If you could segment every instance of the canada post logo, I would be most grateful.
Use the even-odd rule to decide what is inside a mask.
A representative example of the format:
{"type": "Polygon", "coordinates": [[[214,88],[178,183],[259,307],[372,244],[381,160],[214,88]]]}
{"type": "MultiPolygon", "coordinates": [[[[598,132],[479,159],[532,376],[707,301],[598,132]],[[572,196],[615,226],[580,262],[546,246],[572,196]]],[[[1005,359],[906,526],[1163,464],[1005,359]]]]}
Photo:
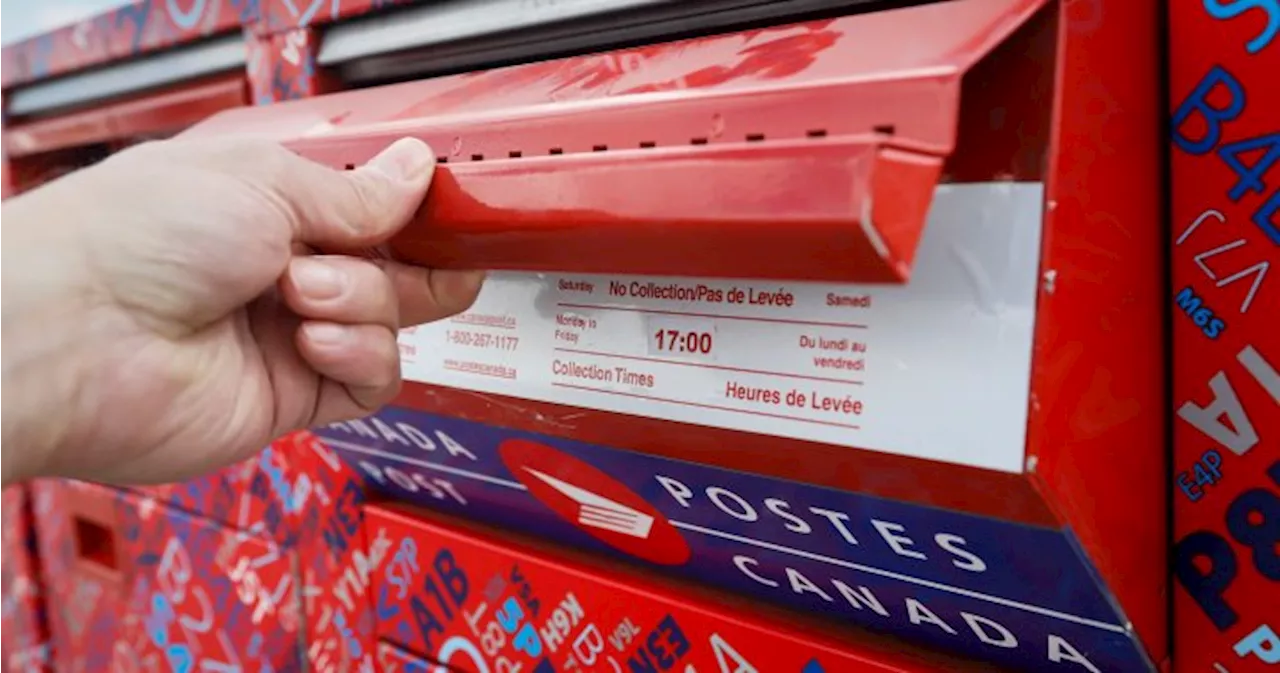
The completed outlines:
{"type": "Polygon", "coordinates": [[[650,504],[627,487],[591,465],[543,444],[523,439],[510,439],[499,444],[499,455],[508,470],[527,488],[528,492],[560,517],[601,542],[630,555],[662,565],[681,565],[688,561],[691,552],[688,544],[672,524],[650,504]]]}

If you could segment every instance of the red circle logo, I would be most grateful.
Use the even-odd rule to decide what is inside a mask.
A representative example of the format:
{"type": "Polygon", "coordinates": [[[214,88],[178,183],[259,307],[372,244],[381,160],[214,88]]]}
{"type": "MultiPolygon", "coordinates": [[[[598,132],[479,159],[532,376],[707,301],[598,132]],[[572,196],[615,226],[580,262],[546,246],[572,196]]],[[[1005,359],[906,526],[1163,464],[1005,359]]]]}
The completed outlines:
{"type": "Polygon", "coordinates": [[[690,556],[689,547],[677,529],[650,504],[627,487],[591,465],[543,444],[522,439],[504,441],[499,448],[499,455],[506,466],[532,495],[563,519],[607,545],[633,556],[661,565],[682,565],[690,556]]]}

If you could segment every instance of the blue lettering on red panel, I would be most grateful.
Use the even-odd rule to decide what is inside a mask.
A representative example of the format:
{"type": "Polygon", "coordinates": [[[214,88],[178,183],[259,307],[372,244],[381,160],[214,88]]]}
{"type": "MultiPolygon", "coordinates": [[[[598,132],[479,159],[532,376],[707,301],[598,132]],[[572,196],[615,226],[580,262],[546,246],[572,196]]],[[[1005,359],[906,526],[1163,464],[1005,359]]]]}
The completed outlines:
{"type": "MultiPolygon", "coordinates": [[[[1238,203],[1250,193],[1267,194],[1268,173],[1280,160],[1280,132],[1272,132],[1222,143],[1229,124],[1241,117],[1246,110],[1248,101],[1245,88],[1238,78],[1221,66],[1213,66],[1177,107],[1171,121],[1172,140],[1177,148],[1191,155],[1203,155],[1216,149],[1219,157],[1236,176],[1237,180],[1224,195],[1233,203],[1238,203]]],[[[1262,203],[1254,210],[1252,220],[1273,244],[1280,245],[1280,224],[1276,224],[1275,217],[1280,210],[1280,188],[1273,187],[1262,203]]]]}
{"type": "MultiPolygon", "coordinates": [[[[1002,664],[1047,671],[1139,671],[1153,668],[1068,530],[1037,527],[673,460],[392,407],[364,420],[337,424],[316,431],[376,488],[401,500],[586,548],[646,561],[669,573],[844,622],[859,624],[1002,664]]],[[[436,614],[455,609],[454,593],[468,588],[438,581],[420,594],[431,599],[416,609],[420,634],[425,640],[439,635],[436,614]]]]}
{"type": "Polygon", "coordinates": [[[1230,20],[1242,15],[1263,16],[1264,21],[1261,31],[1244,45],[1249,54],[1257,54],[1274,41],[1280,30],[1280,0],[1203,0],[1205,11],[1216,20],[1230,20]]]}

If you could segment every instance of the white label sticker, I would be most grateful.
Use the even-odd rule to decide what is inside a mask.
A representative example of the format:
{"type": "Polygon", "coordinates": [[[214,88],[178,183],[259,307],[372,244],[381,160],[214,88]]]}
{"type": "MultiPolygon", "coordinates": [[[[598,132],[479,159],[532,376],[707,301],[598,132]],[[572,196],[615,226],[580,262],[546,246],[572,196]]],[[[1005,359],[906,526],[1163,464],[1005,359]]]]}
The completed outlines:
{"type": "Polygon", "coordinates": [[[939,186],[908,284],[898,286],[564,274],[492,273],[474,308],[454,318],[401,332],[404,379],[515,397],[872,450],[1012,472],[1022,471],[1041,222],[1042,187],[1038,182],[939,186]]]}

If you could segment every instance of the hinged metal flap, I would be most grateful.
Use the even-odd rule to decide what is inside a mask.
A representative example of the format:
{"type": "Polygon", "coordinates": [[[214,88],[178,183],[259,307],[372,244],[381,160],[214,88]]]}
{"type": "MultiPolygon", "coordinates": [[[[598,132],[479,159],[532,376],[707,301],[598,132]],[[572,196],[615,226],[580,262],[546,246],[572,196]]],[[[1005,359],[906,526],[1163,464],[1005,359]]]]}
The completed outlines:
{"type": "Polygon", "coordinates": [[[368,89],[276,106],[227,112],[192,129],[192,134],[253,134],[281,140],[303,155],[336,167],[361,164],[398,137],[417,136],[435,147],[442,165],[418,220],[388,246],[391,253],[436,266],[856,281],[905,281],[942,166],[956,147],[962,76],[1044,4],[1038,0],[958,0],[947,2],[368,89]]]}

